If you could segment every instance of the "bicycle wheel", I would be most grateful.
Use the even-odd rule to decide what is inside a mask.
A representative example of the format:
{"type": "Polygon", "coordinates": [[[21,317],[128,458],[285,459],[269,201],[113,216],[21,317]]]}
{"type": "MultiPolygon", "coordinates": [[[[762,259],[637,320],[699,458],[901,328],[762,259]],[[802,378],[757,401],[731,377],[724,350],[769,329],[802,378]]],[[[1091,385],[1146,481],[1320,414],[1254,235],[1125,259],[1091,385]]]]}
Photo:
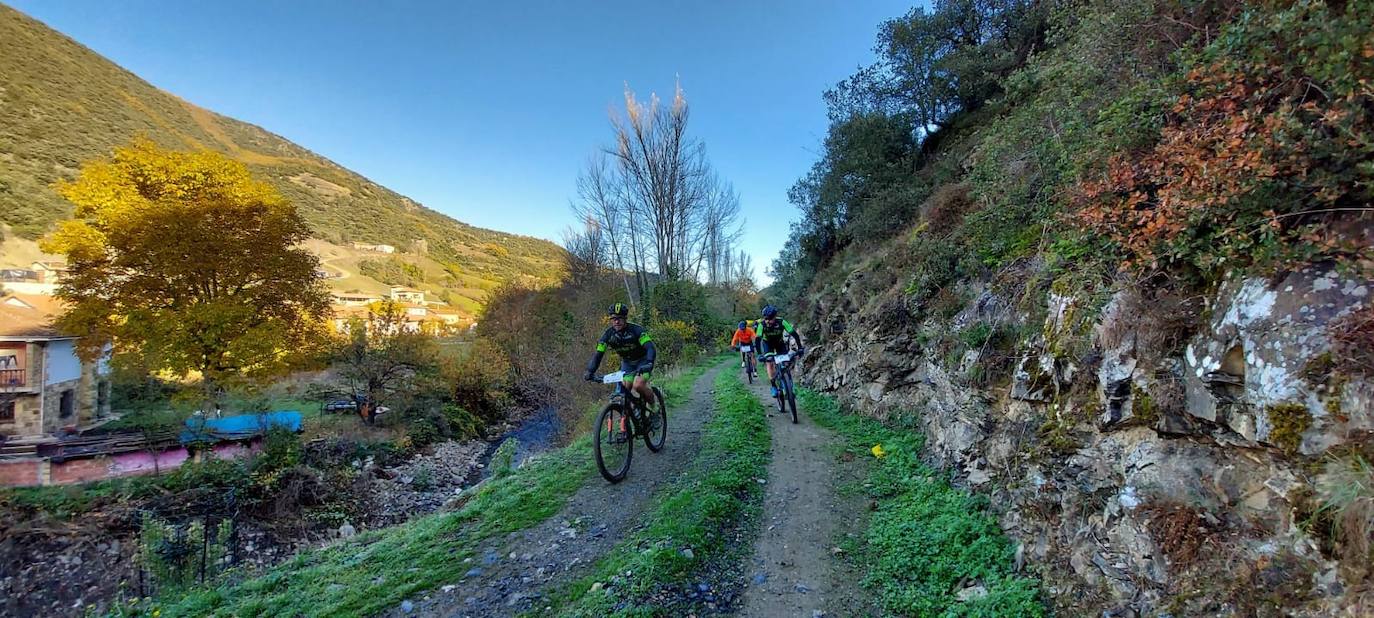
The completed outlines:
{"type": "Polygon", "coordinates": [[[667,426],[666,409],[666,397],[658,387],[653,387],[656,404],[653,409],[647,411],[647,426],[644,430],[644,442],[651,452],[660,452],[666,441],[667,426]]]}
{"type": "Polygon", "coordinates": [[[753,364],[746,361],[745,369],[745,373],[748,380],[749,384],[753,384],[753,364]]]}
{"type": "Polygon", "coordinates": [[[611,483],[617,483],[625,478],[631,463],[633,446],[632,422],[625,413],[621,403],[611,403],[604,408],[597,420],[594,446],[597,465],[602,476],[611,483]]]}
{"type": "Polygon", "coordinates": [[[785,385],[784,394],[790,407],[792,423],[797,424],[799,421],[794,385],[789,371],[784,376],[783,380],[785,385]]]}

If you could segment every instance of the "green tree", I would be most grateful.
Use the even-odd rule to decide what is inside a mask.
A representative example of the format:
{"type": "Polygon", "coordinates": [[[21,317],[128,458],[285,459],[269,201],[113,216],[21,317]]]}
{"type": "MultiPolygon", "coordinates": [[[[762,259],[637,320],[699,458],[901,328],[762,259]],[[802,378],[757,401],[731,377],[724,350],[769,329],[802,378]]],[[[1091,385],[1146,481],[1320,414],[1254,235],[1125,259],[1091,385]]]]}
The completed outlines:
{"type": "Polygon", "coordinates": [[[74,219],[66,221],[44,242],[45,250],[66,255],[70,272],[58,294],[69,306],[60,323],[81,336],[80,349],[89,358],[111,344],[117,362],[130,363],[145,371],[168,371],[187,378],[198,374],[208,394],[216,393],[228,381],[268,375],[287,368],[296,353],[313,348],[321,335],[328,306],[327,293],[315,275],[318,259],[299,245],[310,232],[295,208],[268,185],[253,179],[244,165],[215,152],[168,152],[145,140],[116,150],[112,158],[87,162],[74,181],[60,184],[58,191],[76,206],[74,219]]]}
{"type": "Polygon", "coordinates": [[[438,350],[434,337],[417,332],[406,331],[405,310],[392,300],[383,300],[373,304],[366,320],[356,319],[350,321],[346,338],[335,353],[341,365],[341,373],[351,384],[353,396],[359,398],[359,413],[369,424],[375,420],[376,407],[399,391],[412,390],[418,372],[436,366],[438,350]]]}

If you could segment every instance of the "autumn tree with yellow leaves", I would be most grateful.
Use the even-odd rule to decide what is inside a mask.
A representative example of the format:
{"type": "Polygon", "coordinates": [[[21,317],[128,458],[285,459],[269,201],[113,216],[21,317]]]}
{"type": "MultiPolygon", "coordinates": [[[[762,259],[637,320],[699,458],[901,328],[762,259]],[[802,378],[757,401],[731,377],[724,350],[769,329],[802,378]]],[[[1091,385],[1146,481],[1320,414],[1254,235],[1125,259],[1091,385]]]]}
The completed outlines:
{"type": "Polygon", "coordinates": [[[294,355],[320,341],[328,308],[327,292],[316,274],[319,259],[299,245],[311,232],[297,210],[268,184],[252,179],[245,165],[210,151],[180,152],[164,150],[146,139],[116,150],[111,158],[84,163],[76,180],[61,184],[57,190],[77,207],[73,216],[45,241],[45,250],[66,255],[70,272],[57,293],[70,308],[59,320],[62,327],[82,336],[79,349],[88,358],[110,344],[116,362],[144,371],[166,371],[188,379],[198,376],[210,395],[230,383],[277,373],[289,366],[294,355]]]}

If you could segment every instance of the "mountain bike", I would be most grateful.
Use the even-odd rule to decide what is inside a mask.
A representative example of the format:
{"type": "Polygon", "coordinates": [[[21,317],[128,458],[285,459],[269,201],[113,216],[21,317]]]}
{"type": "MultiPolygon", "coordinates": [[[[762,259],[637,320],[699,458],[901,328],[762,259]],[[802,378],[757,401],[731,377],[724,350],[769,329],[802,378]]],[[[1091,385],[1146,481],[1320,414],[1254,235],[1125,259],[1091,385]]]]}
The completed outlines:
{"type": "Polygon", "coordinates": [[[771,358],[775,365],[775,382],[778,392],[777,398],[779,410],[786,415],[790,411],[792,423],[797,424],[799,420],[793,379],[791,371],[793,363],[802,356],[803,350],[799,349],[794,352],[785,354],[773,354],[771,358]]]}
{"type": "Polygon", "coordinates": [[[653,452],[659,452],[665,444],[667,428],[666,409],[666,396],[657,386],[652,387],[655,397],[655,404],[652,410],[647,407],[640,396],[625,384],[625,372],[619,371],[602,376],[597,379],[606,384],[616,384],[616,388],[609,401],[599,415],[596,423],[594,449],[598,468],[602,476],[610,483],[618,483],[626,477],[633,457],[633,443],[636,437],[642,437],[646,446],[653,452]]]}
{"type": "Polygon", "coordinates": [[[753,384],[754,380],[757,375],[757,366],[754,355],[752,345],[742,345],[738,348],[742,355],[744,368],[749,384],[753,384]]]}

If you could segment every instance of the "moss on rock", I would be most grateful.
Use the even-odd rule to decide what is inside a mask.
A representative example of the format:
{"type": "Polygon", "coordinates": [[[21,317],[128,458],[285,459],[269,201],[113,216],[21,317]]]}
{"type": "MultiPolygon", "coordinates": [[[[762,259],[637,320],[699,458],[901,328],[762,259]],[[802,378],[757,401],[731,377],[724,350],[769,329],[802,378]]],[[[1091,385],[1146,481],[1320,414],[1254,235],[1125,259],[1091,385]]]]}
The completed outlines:
{"type": "Polygon", "coordinates": [[[1301,443],[1303,433],[1312,426],[1312,417],[1306,405],[1295,402],[1281,402],[1269,406],[1266,410],[1271,429],[1268,435],[1268,442],[1277,446],[1290,455],[1296,453],[1301,443]]]}

